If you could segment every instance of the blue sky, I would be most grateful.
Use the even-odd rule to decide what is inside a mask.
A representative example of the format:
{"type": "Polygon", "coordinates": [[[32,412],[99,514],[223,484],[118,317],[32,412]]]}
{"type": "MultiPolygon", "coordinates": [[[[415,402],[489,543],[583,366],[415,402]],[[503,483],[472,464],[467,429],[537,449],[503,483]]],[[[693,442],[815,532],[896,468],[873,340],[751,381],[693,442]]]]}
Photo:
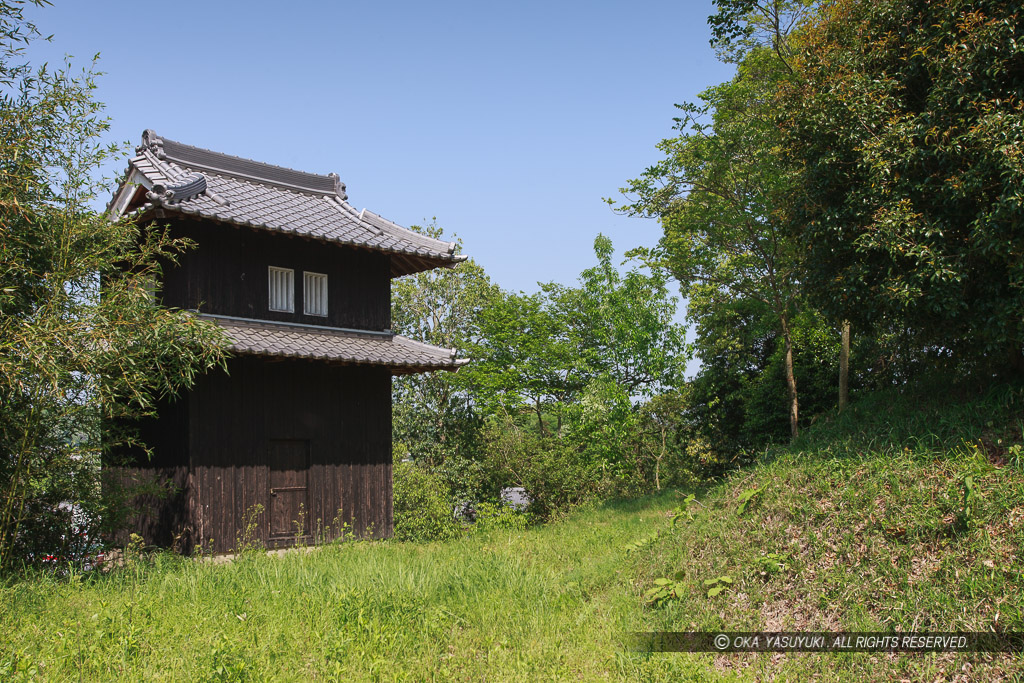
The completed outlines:
{"type": "Polygon", "coordinates": [[[111,140],[137,145],[144,127],[185,143],[312,172],[340,174],[354,207],[370,209],[404,226],[435,218],[505,289],[535,292],[538,280],[570,283],[593,262],[592,242],[599,231],[611,237],[618,251],[658,241],[658,223],[616,215],[601,201],[659,158],[654,144],[672,133],[673,103],[694,99],[703,88],[730,78],[733,68],[718,62],[708,44],[709,2],[367,2],[242,2],[178,0],[174,3],[56,0],[53,7],[28,12],[45,34],[54,33],[54,42],[32,56],[54,61],[69,52],[79,65],[100,52],[98,96],[112,120],[111,140]]]}

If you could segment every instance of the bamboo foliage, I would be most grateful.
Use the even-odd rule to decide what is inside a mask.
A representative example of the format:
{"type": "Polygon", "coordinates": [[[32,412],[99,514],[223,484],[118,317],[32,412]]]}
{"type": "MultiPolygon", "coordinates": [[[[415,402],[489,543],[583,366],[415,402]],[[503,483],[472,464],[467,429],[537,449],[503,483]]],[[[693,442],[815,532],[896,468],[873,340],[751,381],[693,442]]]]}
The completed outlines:
{"type": "Polygon", "coordinates": [[[188,386],[198,372],[222,362],[224,341],[220,331],[185,312],[163,309],[152,298],[152,282],[159,280],[160,266],[189,246],[153,226],[143,229],[127,221],[112,222],[90,207],[103,185],[95,171],[117,151],[99,142],[108,125],[94,96],[94,68],[75,74],[67,64],[61,70],[34,69],[22,62],[22,49],[39,35],[23,18],[21,3],[0,2],[0,569],[10,567],[17,558],[29,560],[67,548],[75,536],[71,517],[97,516],[102,509],[99,481],[100,453],[132,439],[131,433],[113,427],[152,411],[156,400],[188,386]]]}

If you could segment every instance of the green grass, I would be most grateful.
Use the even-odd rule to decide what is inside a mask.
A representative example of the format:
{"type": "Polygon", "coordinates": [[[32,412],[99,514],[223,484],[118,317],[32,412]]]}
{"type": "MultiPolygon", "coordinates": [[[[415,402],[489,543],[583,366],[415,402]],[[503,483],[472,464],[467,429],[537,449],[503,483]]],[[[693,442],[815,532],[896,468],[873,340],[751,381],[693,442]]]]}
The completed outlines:
{"type": "Polygon", "coordinates": [[[0,678],[10,679],[16,671],[35,671],[41,679],[62,680],[146,679],[151,680],[538,680],[615,678],[620,636],[639,627],[641,615],[620,547],[648,528],[663,526],[675,496],[608,505],[579,513],[570,521],[520,532],[480,534],[444,544],[350,543],[279,557],[252,554],[222,566],[159,555],[151,566],[138,564],[101,576],[62,581],[37,577],[10,585],[0,591],[0,678]]]}
{"type": "Polygon", "coordinates": [[[1024,398],[1005,389],[980,398],[933,391],[928,399],[883,395],[858,404],[840,419],[822,421],[793,447],[768,453],[764,464],[741,471],[702,491],[673,525],[670,513],[683,499],[675,493],[590,508],[559,522],[521,532],[481,533],[443,544],[349,543],[276,558],[252,553],[224,566],[161,555],[104,574],[61,579],[27,576],[0,587],[0,679],[81,680],[781,680],[1022,680],[1022,655],[754,654],[635,654],[622,647],[629,632],[654,630],[1024,630],[1024,467],[1020,455],[1024,398]],[[673,578],[677,594],[652,606],[643,597],[660,577],[673,578]],[[704,581],[725,575],[733,581],[712,598],[704,581]],[[742,507],[744,492],[759,489],[742,507]]]}
{"type": "MultiPolygon", "coordinates": [[[[1002,631],[1024,631],[1024,469],[1016,456],[1024,413],[1021,393],[1003,390],[979,399],[951,401],[948,392],[931,394],[931,399],[880,395],[835,422],[820,425],[792,447],[769,454],[769,463],[736,473],[690,505],[694,517],[681,516],[676,527],[652,546],[640,571],[644,585],[679,573],[680,596],[646,612],[645,630],[1002,631]],[[702,581],[725,575],[734,582],[712,599],[702,581]],[[760,488],[741,515],[742,493],[760,488]],[[964,506],[964,481],[971,478],[973,495],[964,506]]],[[[633,659],[639,678],[672,680],[673,670],[702,658],[718,675],[789,680],[1021,680],[1021,655],[861,654],[816,654],[646,655],[633,659]]]]}

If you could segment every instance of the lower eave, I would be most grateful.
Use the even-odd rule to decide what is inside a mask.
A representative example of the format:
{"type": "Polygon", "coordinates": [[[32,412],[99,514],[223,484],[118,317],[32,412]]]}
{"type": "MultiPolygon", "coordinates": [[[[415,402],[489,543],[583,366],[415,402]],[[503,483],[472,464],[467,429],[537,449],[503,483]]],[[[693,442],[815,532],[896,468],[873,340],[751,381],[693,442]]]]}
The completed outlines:
{"type": "Polygon", "coordinates": [[[232,342],[230,349],[235,354],[284,359],[303,359],[334,364],[388,367],[394,376],[439,370],[455,371],[470,360],[457,358],[454,350],[430,345],[387,332],[368,331],[273,322],[201,313],[200,318],[214,322],[221,327],[232,342]]]}

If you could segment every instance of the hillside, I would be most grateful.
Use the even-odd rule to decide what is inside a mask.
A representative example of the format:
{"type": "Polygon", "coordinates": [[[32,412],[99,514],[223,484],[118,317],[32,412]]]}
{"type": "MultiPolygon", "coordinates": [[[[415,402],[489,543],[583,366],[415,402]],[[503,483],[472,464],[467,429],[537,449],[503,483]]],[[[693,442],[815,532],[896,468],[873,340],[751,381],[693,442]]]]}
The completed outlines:
{"type": "Polygon", "coordinates": [[[681,492],[585,509],[562,521],[520,532],[494,531],[439,544],[353,542],[273,558],[254,552],[222,566],[159,554],[105,574],[23,578],[0,588],[0,676],[5,680],[45,679],[218,680],[676,680],[688,678],[734,680],[997,680],[1022,676],[1021,658],[1012,655],[754,654],[635,654],[622,647],[629,632],[653,630],[1024,630],[1020,549],[1024,540],[1024,463],[1020,451],[1024,397],[1019,390],[1000,390],[980,398],[933,391],[930,399],[884,395],[856,404],[839,420],[820,423],[793,447],[768,453],[769,461],[694,493],[693,503],[681,492]],[[658,578],[672,578],[676,594],[651,604],[648,597],[658,578]],[[725,576],[733,581],[710,599],[705,580],[725,576]]]}
{"type": "MultiPolygon", "coordinates": [[[[1024,542],[1024,462],[1020,448],[1024,402],[1020,391],[1001,390],[973,399],[946,388],[910,396],[883,394],[856,405],[838,421],[820,425],[792,447],[775,453],[771,462],[736,474],[696,499],[674,525],[646,550],[641,585],[679,574],[680,595],[645,613],[646,630],[1017,631],[1024,629],[1021,552],[1024,542]],[[710,599],[704,581],[722,576],[733,578],[732,585],[710,599]],[[755,491],[741,514],[743,494],[755,491]]],[[[700,657],[722,674],[801,680],[816,676],[823,680],[993,680],[1022,674],[1020,655],[912,655],[842,654],[681,656],[656,654],[637,664],[651,679],[700,657]]]]}

